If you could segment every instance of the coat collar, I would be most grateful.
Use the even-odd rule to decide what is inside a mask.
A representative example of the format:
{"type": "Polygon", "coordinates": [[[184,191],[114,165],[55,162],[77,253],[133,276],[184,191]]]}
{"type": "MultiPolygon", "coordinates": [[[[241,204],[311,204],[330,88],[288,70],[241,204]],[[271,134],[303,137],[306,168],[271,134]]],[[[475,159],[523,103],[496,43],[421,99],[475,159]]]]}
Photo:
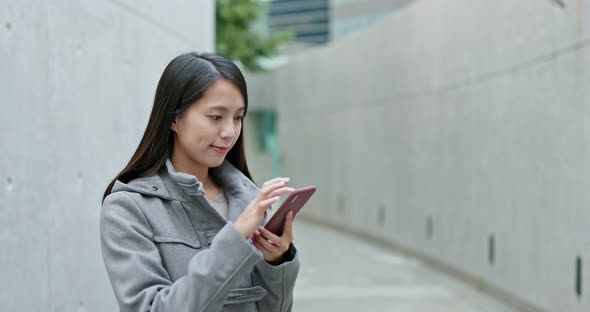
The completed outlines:
{"type": "MultiPolygon", "coordinates": [[[[138,178],[126,183],[119,181],[115,182],[112,192],[125,191],[132,191],[140,193],[144,195],[158,197],[169,200],[175,200],[186,202],[186,195],[197,196],[204,196],[203,185],[195,176],[181,172],[177,172],[168,158],[166,164],[155,174],[150,176],[138,178]]],[[[240,171],[236,168],[228,161],[224,160],[223,164],[213,169],[213,174],[219,179],[223,186],[224,191],[228,194],[247,204],[254,199],[258,192],[258,187],[240,171]]]]}

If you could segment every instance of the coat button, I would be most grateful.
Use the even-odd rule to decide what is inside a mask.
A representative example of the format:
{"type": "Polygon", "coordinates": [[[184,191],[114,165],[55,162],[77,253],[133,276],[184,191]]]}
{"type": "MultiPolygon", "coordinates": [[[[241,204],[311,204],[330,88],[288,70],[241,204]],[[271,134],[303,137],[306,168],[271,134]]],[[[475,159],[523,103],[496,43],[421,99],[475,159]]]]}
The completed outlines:
{"type": "Polygon", "coordinates": [[[154,186],[151,187],[151,188],[153,191],[157,191],[158,189],[158,187],[154,186]]]}

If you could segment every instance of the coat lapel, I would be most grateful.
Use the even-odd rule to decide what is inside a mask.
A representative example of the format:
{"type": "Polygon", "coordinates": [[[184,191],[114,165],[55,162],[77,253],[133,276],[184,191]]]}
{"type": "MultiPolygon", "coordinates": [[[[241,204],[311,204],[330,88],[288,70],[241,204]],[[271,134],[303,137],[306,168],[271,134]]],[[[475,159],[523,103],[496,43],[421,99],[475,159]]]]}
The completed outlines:
{"type": "Polygon", "coordinates": [[[213,173],[220,181],[225,191],[229,206],[228,221],[234,222],[244,210],[251,201],[255,198],[258,193],[258,187],[240,171],[232,165],[229,161],[225,160],[222,165],[214,169],[213,173]]]}

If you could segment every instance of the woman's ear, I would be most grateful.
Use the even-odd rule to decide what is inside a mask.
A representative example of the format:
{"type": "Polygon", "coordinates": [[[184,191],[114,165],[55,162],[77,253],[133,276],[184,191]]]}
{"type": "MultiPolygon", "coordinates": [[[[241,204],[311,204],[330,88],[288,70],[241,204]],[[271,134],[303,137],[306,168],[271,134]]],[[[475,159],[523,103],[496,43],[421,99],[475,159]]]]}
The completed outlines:
{"type": "Polygon", "coordinates": [[[171,130],[175,132],[177,131],[177,119],[175,116],[175,118],[172,122],[171,126],[171,130]]]}

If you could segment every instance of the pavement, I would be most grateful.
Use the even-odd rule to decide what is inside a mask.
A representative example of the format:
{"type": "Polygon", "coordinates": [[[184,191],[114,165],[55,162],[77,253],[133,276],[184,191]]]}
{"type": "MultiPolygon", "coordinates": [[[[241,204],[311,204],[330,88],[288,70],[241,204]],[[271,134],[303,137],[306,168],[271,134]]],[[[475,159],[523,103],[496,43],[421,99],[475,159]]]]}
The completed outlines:
{"type": "Polygon", "coordinates": [[[301,267],[294,293],[294,312],[325,312],[336,311],[340,312],[357,311],[369,312],[373,311],[418,312],[521,312],[515,308],[463,282],[429,267],[416,259],[407,257],[368,241],[300,220],[294,223],[295,243],[301,256],[301,267]]]}

